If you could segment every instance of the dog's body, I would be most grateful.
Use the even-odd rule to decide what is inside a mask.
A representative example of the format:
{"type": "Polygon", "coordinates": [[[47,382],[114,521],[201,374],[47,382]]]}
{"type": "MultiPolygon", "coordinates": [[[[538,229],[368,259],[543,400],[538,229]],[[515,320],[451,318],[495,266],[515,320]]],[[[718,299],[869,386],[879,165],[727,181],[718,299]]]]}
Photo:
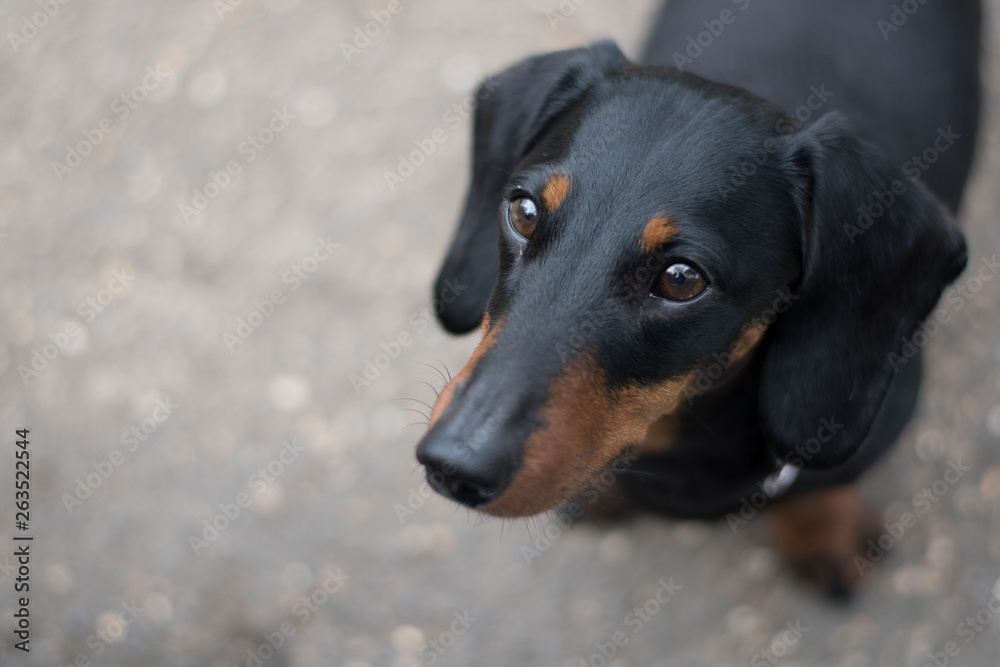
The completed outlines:
{"type": "Polygon", "coordinates": [[[736,86],[777,104],[793,115],[823,88],[826,97],[805,124],[832,110],[846,114],[859,137],[881,148],[892,165],[902,168],[935,144],[940,131],[951,127],[962,137],[925,171],[915,164],[926,186],[955,211],[958,206],[972,159],[980,108],[980,79],[979,74],[981,9],[979,0],[910,0],[850,0],[802,3],[795,0],[671,0],[659,15],[644,53],[643,62],[681,68],[715,82],[736,86]],[[726,9],[733,14],[732,23],[693,59],[689,36],[699,47],[698,36],[707,29],[703,21],[716,20],[726,9]],[[892,9],[901,6],[919,8],[911,15],[892,9]]]}
{"type": "Polygon", "coordinates": [[[895,17],[891,0],[802,3],[791,0],[672,0],[658,18],[645,59],[657,67],[631,65],[611,43],[528,59],[482,87],[476,122],[473,179],[465,212],[434,294],[445,328],[462,333],[483,322],[484,340],[464,370],[442,391],[417,454],[436,490],[462,503],[502,517],[533,514],[563,503],[598,469],[626,450],[640,454],[619,480],[628,500],[674,516],[714,517],[735,509],[785,462],[802,469],[787,497],[802,496],[777,512],[779,544],[791,559],[818,558],[832,564],[817,576],[832,588],[843,588],[860,521],[856,495],[843,489],[893,443],[914,409],[920,377],[920,356],[904,355],[906,340],[965,265],[965,244],[938,201],[909,176],[916,176],[954,211],[970,166],[978,117],[979,3],[972,1],[910,3],[917,11],[895,17]]]}

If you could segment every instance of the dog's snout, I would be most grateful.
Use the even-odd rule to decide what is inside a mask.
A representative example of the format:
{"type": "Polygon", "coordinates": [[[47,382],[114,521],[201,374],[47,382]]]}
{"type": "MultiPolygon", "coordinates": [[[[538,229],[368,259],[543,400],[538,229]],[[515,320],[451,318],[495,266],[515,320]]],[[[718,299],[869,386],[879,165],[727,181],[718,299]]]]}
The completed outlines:
{"type": "Polygon", "coordinates": [[[510,482],[512,467],[504,456],[484,448],[476,448],[461,440],[442,435],[425,438],[417,448],[417,460],[425,466],[428,482],[433,489],[442,495],[470,508],[481,508],[490,502],[504,491],[510,482]]]}

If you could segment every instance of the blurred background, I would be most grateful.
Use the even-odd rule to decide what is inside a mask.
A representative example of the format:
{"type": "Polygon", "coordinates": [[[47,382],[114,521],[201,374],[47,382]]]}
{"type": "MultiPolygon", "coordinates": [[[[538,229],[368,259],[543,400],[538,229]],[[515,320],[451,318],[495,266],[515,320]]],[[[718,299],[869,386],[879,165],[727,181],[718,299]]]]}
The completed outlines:
{"type": "Polygon", "coordinates": [[[913,509],[912,497],[942,478],[951,460],[972,468],[948,486],[867,575],[857,601],[833,606],[803,588],[781,566],[758,519],[732,530],[726,523],[668,522],[650,517],[602,529],[554,522],[483,522],[430,493],[412,454],[422,430],[420,414],[441,382],[432,367],[460,369],[477,340],[444,335],[428,310],[430,285],[457,219],[468,182],[469,96],[479,79],[529,54],[614,37],[630,57],[637,57],[656,3],[649,0],[4,0],[0,2],[0,665],[379,667],[472,665],[657,667],[753,665],[880,667],[998,664],[1000,624],[989,607],[1000,574],[1000,281],[968,280],[980,264],[1000,250],[1000,0],[989,0],[985,52],[986,109],[975,169],[960,217],[970,242],[970,273],[959,281],[973,292],[930,343],[919,413],[894,451],[866,479],[888,522],[913,509]],[[32,448],[31,646],[30,654],[14,650],[14,429],[29,427],[32,448]]]}

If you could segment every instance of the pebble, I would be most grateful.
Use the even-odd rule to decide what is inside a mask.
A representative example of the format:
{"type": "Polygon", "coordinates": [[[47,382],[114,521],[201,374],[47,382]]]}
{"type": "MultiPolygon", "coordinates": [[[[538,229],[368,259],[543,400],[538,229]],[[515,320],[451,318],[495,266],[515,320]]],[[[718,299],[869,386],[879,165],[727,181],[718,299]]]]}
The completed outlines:
{"type": "Polygon", "coordinates": [[[467,53],[461,53],[449,57],[441,64],[438,74],[439,78],[449,93],[453,95],[463,95],[467,96],[474,93],[477,85],[484,76],[480,60],[474,55],[467,53]]]}
{"type": "Polygon", "coordinates": [[[939,571],[927,565],[904,565],[895,570],[892,576],[892,583],[893,589],[898,595],[907,596],[933,597],[941,594],[944,589],[944,580],[939,571]]]}
{"type": "Polygon", "coordinates": [[[113,612],[106,612],[99,615],[95,621],[95,631],[99,638],[108,644],[116,644],[124,641],[128,634],[128,626],[119,613],[113,612]]]}
{"type": "Polygon", "coordinates": [[[253,495],[253,505],[251,506],[255,513],[265,517],[271,517],[276,515],[284,509],[285,505],[285,494],[283,486],[279,482],[275,481],[268,484],[253,495]]]}
{"type": "Polygon", "coordinates": [[[287,413],[299,411],[308,405],[311,395],[310,382],[300,375],[284,374],[274,377],[269,384],[268,389],[272,404],[278,411],[287,413]]]}
{"type": "Polygon", "coordinates": [[[1000,466],[991,466],[984,471],[980,478],[979,487],[979,493],[983,503],[990,506],[1000,503],[1000,466]]]}
{"type": "Polygon", "coordinates": [[[53,563],[45,567],[44,574],[44,583],[47,590],[55,595],[65,595],[74,589],[76,583],[73,573],[64,565],[57,563],[53,563]]]}
{"type": "Polygon", "coordinates": [[[627,561],[632,553],[632,546],[627,532],[623,530],[618,530],[607,534],[600,541],[598,547],[598,554],[603,563],[619,563],[627,561]]]}
{"type": "Polygon", "coordinates": [[[746,637],[760,632],[764,626],[764,620],[760,613],[753,607],[748,605],[740,605],[729,610],[725,616],[725,625],[727,632],[733,635],[746,637]]]}
{"type": "Polygon", "coordinates": [[[693,549],[700,547],[708,540],[711,534],[711,530],[704,522],[696,521],[686,521],[677,525],[673,531],[673,535],[678,544],[684,548],[693,549]]]}
{"type": "Polygon", "coordinates": [[[305,127],[318,128],[328,125],[337,116],[337,104],[334,92],[328,88],[316,87],[310,87],[302,92],[298,97],[295,104],[295,111],[300,117],[300,121],[305,127]]]}
{"type": "Polygon", "coordinates": [[[305,564],[298,562],[290,562],[284,566],[281,572],[281,582],[284,589],[290,592],[299,592],[304,591],[313,585],[314,579],[311,569],[305,564]]]}
{"type": "Polygon", "coordinates": [[[935,429],[929,429],[922,432],[918,437],[916,445],[916,452],[919,459],[925,463],[931,463],[939,461],[945,452],[946,446],[944,435],[939,431],[935,429]]]}
{"type": "Polygon", "coordinates": [[[166,623],[170,621],[174,618],[174,607],[172,601],[167,595],[157,592],[151,592],[142,597],[142,606],[146,609],[143,613],[153,621],[159,623],[166,623]]]}
{"type": "Polygon", "coordinates": [[[989,411],[986,421],[987,427],[991,435],[996,438],[1000,438],[1000,404],[998,404],[989,411]]]}
{"type": "Polygon", "coordinates": [[[228,90],[228,81],[224,70],[218,67],[209,67],[193,74],[187,86],[187,93],[189,101],[195,106],[202,109],[209,109],[214,107],[222,101],[228,90]]]}
{"type": "Polygon", "coordinates": [[[390,636],[390,641],[397,652],[406,655],[412,655],[425,643],[426,638],[423,632],[417,627],[410,625],[399,625],[392,630],[390,636]]]}
{"type": "Polygon", "coordinates": [[[447,524],[442,523],[425,524],[409,524],[400,531],[398,537],[398,543],[403,553],[412,557],[431,555],[440,558],[448,558],[453,554],[456,546],[456,536],[453,528],[447,524]]]}
{"type": "Polygon", "coordinates": [[[777,571],[779,566],[779,562],[776,554],[773,550],[764,548],[751,548],[742,560],[744,571],[750,576],[756,579],[769,579],[773,577],[777,571]]]}

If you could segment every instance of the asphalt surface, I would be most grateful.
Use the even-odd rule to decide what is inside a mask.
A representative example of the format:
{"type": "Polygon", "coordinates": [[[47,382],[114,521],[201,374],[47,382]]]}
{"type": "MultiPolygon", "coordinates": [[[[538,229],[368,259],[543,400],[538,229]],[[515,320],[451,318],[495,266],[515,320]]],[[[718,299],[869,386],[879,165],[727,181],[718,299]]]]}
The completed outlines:
{"type": "MultiPolygon", "coordinates": [[[[435,374],[422,364],[460,368],[476,341],[449,337],[428,316],[429,287],[461,206],[467,181],[470,124],[463,107],[477,80],[528,54],[613,36],[634,58],[656,3],[644,1],[562,3],[546,0],[511,3],[403,0],[393,15],[388,1],[325,3],[317,0],[0,1],[0,404],[0,665],[379,667],[483,665],[657,667],[756,665],[847,667],[920,667],[931,659],[968,667],[999,664],[1000,626],[989,606],[1000,572],[1000,281],[986,281],[928,345],[926,388],[916,417],[892,455],[867,476],[866,491],[892,524],[957,460],[970,469],[943,491],[870,572],[852,606],[833,606],[798,584],[777,560],[757,519],[733,532],[726,523],[672,522],[649,518],[605,529],[535,522],[485,522],[428,493],[412,456],[422,418],[403,397],[431,401],[435,374]],[[30,654],[15,649],[15,535],[30,535],[30,654]],[[30,428],[31,506],[28,531],[14,528],[13,486],[17,428],[30,428]],[[384,175],[430,138],[434,148],[391,190],[384,175]],[[46,3],[54,14],[33,31],[24,25],[46,3]],[[373,16],[375,37],[344,51],[373,16]]],[[[1000,248],[1000,0],[991,0],[986,57],[987,104],[980,151],[961,217],[971,248],[970,274],[1000,248]]]]}

